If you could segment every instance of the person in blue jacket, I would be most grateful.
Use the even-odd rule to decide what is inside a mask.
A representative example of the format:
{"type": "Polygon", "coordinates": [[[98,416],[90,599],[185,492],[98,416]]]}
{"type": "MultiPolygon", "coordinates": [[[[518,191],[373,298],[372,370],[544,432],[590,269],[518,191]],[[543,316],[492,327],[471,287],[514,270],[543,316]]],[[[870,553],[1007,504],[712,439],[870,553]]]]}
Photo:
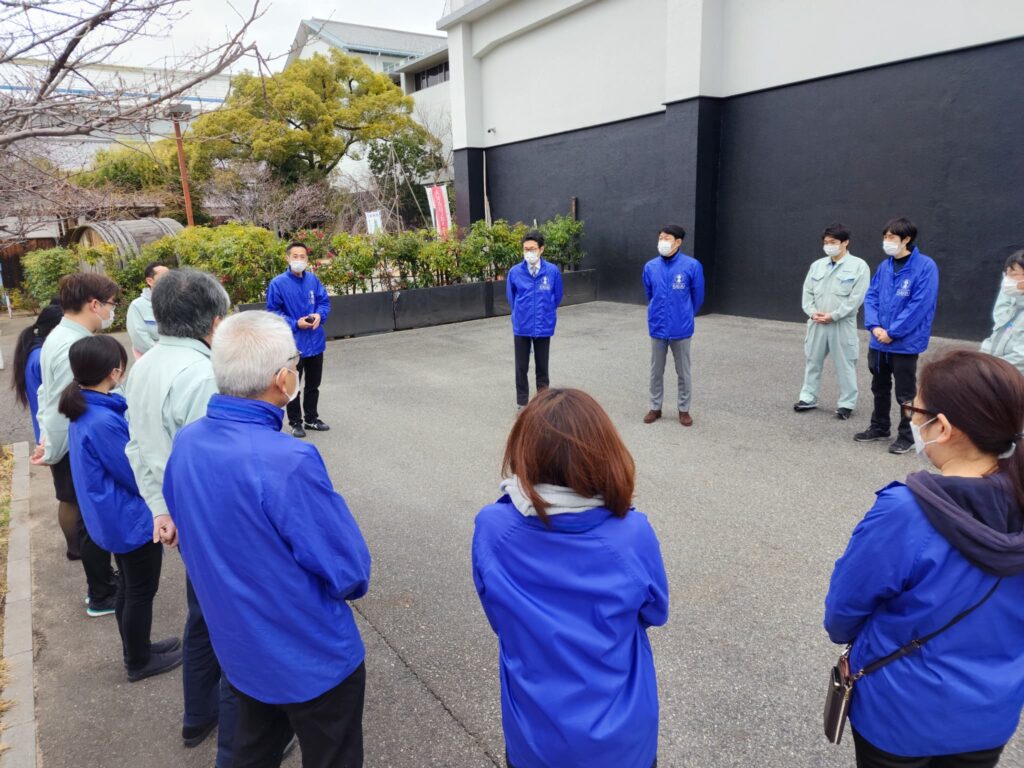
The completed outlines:
{"type": "Polygon", "coordinates": [[[330,312],[330,300],[326,289],[309,268],[308,249],[302,242],[291,242],[286,249],[289,266],[288,270],[274,278],[268,286],[266,301],[267,310],[284,318],[293,332],[300,355],[298,370],[304,385],[301,397],[297,395],[287,406],[287,417],[294,437],[306,437],[306,430],[327,431],[330,427],[320,419],[318,409],[319,389],[322,379],[326,337],[323,325],[330,312]]]}
{"type": "MultiPolygon", "coordinates": [[[[883,249],[889,258],[881,263],[873,276],[864,301],[865,327],[871,335],[869,342],[868,367],[872,375],[872,389],[874,405],[869,428],[856,434],[854,439],[859,442],[887,440],[891,437],[891,393],[894,388],[898,404],[909,401],[915,394],[918,356],[927,349],[938,296],[939,276],[936,263],[914,245],[919,230],[907,218],[898,218],[888,222],[883,231],[883,249]]],[[[909,452],[914,446],[909,419],[904,416],[899,423],[897,439],[889,446],[890,453],[901,454],[909,452]]]]}
{"type": "Polygon", "coordinates": [[[179,430],[164,474],[163,493],[178,530],[180,552],[206,620],[216,656],[240,703],[234,766],[278,766],[294,732],[306,768],[362,766],[362,714],[365,683],[364,647],[348,601],[362,597],[368,589],[371,562],[366,543],[343,498],[334,489],[318,449],[281,433],[283,409],[299,388],[298,353],[289,327],[280,317],[259,310],[232,315],[219,325],[212,343],[211,361],[219,392],[210,399],[206,415],[179,430]]]}
{"type": "Polygon", "coordinates": [[[538,392],[549,386],[549,358],[551,338],[554,334],[557,318],[557,309],[563,299],[563,284],[559,267],[542,259],[545,241],[541,233],[535,230],[527,232],[523,239],[523,261],[509,269],[506,281],[506,295],[510,307],[514,339],[515,371],[517,411],[522,409],[529,400],[528,376],[531,347],[534,355],[536,388],[538,392]]]}
{"type": "Polygon", "coordinates": [[[37,444],[40,438],[40,432],[37,420],[38,400],[38,392],[42,379],[40,360],[41,348],[46,337],[60,322],[64,313],[59,303],[55,302],[43,308],[33,324],[22,330],[17,339],[12,368],[11,388],[14,389],[18,403],[29,410],[34,437],[37,444]]]}
{"type": "Polygon", "coordinates": [[[81,513],[90,536],[99,546],[113,554],[118,567],[115,609],[128,681],[134,682],[175,669],[183,663],[179,640],[176,636],[153,644],[150,639],[154,600],[159,584],[162,560],[162,545],[152,541],[152,513],[141,496],[125,451],[129,436],[125,413],[127,406],[124,396],[111,391],[119,386],[127,365],[127,351],[113,336],[94,335],[77,340],[69,349],[69,362],[74,379],[61,394],[58,410],[69,419],[68,440],[71,471],[77,492],[81,513]]]}
{"type": "Polygon", "coordinates": [[[843,556],[836,562],[825,604],[824,626],[833,642],[852,645],[850,660],[852,673],[948,625],[958,615],[973,608],[965,617],[904,656],[854,682],[851,716],[858,768],[991,768],[1016,730],[1024,701],[1024,507],[1024,377],[1008,362],[976,351],[956,350],[922,368],[919,393],[903,410],[910,421],[918,456],[941,473],[917,472],[880,490],[873,507],[856,527],[843,556]]]}
{"type": "Polygon", "coordinates": [[[678,419],[683,426],[692,426],[693,420],[689,412],[692,387],[690,358],[691,342],[695,325],[695,317],[704,301],[704,279],[702,267],[697,260],[683,253],[681,249],[686,233],[684,228],[676,224],[668,224],[659,231],[658,248],[659,256],[646,263],[643,272],[643,284],[648,304],[648,323],[651,340],[650,409],[643,420],[647,425],[661,418],[664,387],[664,372],[668,349],[672,350],[678,385],[678,419]]]}
{"type": "Polygon", "coordinates": [[[656,764],[659,708],[654,662],[647,629],[667,622],[669,606],[668,584],[657,537],[646,516],[631,507],[635,474],[634,462],[606,413],[590,395],[574,389],[549,389],[537,395],[519,415],[506,442],[500,498],[477,514],[472,547],[473,578],[484,612],[498,639],[503,728],[509,768],[645,768],[656,764]]]}

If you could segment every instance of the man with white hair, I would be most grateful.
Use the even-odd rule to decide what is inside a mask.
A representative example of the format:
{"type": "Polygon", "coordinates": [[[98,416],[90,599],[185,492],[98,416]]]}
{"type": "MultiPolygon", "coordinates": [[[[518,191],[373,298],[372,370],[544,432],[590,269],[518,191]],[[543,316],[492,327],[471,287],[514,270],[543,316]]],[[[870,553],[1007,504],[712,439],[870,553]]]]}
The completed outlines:
{"type": "MultiPolygon", "coordinates": [[[[125,450],[140,492],[154,516],[154,541],[160,540],[170,547],[176,545],[177,533],[162,492],[164,472],[175,436],[182,427],[205,414],[208,401],[217,390],[210,359],[210,346],[214,331],[230,309],[230,299],[218,280],[208,273],[190,269],[168,271],[153,287],[151,301],[161,341],[133,365],[125,389],[130,440],[125,450]]],[[[182,732],[184,747],[196,747],[219,725],[216,768],[232,768],[238,703],[223,677],[212,647],[203,612],[186,577],[187,618],[182,637],[184,710],[182,732]]]]}
{"type": "Polygon", "coordinates": [[[221,322],[212,345],[212,365],[219,393],[211,397],[206,416],[180,430],[166,468],[163,492],[178,531],[181,554],[205,614],[217,657],[240,702],[235,768],[276,768],[293,734],[298,737],[304,768],[355,768],[363,765],[362,716],[365,683],[364,648],[348,602],[367,593],[370,575],[370,555],[359,528],[342,497],[334,489],[318,449],[281,432],[285,407],[299,391],[298,352],[287,322],[268,312],[249,310],[221,322]]]}

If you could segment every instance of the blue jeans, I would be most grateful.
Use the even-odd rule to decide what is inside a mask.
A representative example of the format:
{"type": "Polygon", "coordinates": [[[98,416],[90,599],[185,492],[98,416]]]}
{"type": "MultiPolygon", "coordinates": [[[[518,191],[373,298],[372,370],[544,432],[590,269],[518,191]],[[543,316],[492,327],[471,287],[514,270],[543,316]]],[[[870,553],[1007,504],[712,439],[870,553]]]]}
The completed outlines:
{"type": "Polygon", "coordinates": [[[231,691],[214,652],[203,613],[190,581],[186,575],[186,584],[188,613],[182,639],[184,707],[183,727],[196,727],[218,719],[218,746],[216,760],[216,768],[230,768],[233,764],[239,712],[239,701],[231,691]]]}

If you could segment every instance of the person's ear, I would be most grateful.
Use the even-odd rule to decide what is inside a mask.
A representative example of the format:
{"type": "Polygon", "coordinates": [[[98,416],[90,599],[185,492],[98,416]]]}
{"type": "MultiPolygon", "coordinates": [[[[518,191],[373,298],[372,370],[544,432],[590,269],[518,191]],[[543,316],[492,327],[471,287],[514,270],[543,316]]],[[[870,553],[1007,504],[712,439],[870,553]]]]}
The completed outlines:
{"type": "Polygon", "coordinates": [[[939,414],[936,419],[935,425],[939,427],[939,434],[931,439],[938,444],[945,444],[953,439],[956,428],[952,426],[947,417],[943,414],[939,414]]]}

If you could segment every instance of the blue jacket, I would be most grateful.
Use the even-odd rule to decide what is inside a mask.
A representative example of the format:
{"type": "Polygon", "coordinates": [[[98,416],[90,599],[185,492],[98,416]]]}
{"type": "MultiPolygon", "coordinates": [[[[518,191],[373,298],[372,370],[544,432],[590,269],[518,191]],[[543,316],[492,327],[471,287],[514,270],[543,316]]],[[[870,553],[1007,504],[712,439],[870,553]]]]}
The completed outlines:
{"type": "Polygon", "coordinates": [[[643,281],[646,297],[649,303],[648,310],[649,335],[655,339],[675,340],[692,338],[694,331],[694,318],[701,308],[704,298],[704,280],[702,267],[697,260],[679,251],[670,259],[659,256],[646,263],[643,272],[643,281]]]}
{"type": "Polygon", "coordinates": [[[653,657],[646,629],[666,623],[669,608],[668,587],[657,538],[645,515],[633,510],[620,519],[604,508],[550,516],[551,529],[535,517],[523,517],[506,495],[477,514],[472,552],[474,581],[490,626],[498,636],[503,728],[510,763],[519,768],[649,768],[657,756],[658,698],[653,657]]]}
{"type": "Polygon", "coordinates": [[[294,335],[298,351],[303,358],[315,356],[324,352],[326,347],[326,338],[324,327],[330,312],[330,300],[326,290],[317,277],[307,268],[301,276],[297,276],[289,269],[272,280],[267,289],[267,311],[280,315],[289,323],[294,335]],[[296,320],[317,312],[321,317],[321,325],[316,329],[299,329],[296,320]]]}
{"type": "Polygon", "coordinates": [[[40,432],[37,419],[38,403],[38,391],[42,381],[42,377],[40,359],[42,344],[40,343],[30,351],[25,363],[25,378],[26,392],[31,418],[32,425],[36,443],[39,444],[40,432]]]}
{"type": "MultiPolygon", "coordinates": [[[[1024,576],[1007,576],[990,599],[969,616],[917,650],[856,682],[850,721],[869,742],[892,754],[915,756],[951,754],[995,748],[1007,742],[1016,729],[1024,696],[1024,576]]],[[[903,483],[893,483],[878,492],[876,503],[855,529],[844,555],[837,561],[825,605],[825,627],[834,643],[854,642],[850,663],[854,671],[941,627],[983,598],[997,578],[968,561],[930,522],[916,497],[903,483]]]]}
{"type": "Polygon", "coordinates": [[[506,281],[506,293],[511,312],[514,335],[533,337],[550,337],[554,335],[556,323],[556,311],[563,297],[563,286],[561,274],[558,267],[541,258],[539,262],[537,276],[532,278],[526,263],[522,261],[509,270],[506,281]]]}
{"type": "Polygon", "coordinates": [[[307,702],[339,684],[361,665],[366,653],[348,601],[364,596],[368,588],[371,560],[365,541],[343,498],[335,491],[317,448],[281,432],[283,410],[265,402],[216,394],[210,399],[206,416],[178,431],[164,475],[163,494],[179,532],[179,546],[188,574],[206,618],[215,653],[230,683],[246,694],[269,705],[307,702]]]}
{"type": "Polygon", "coordinates": [[[127,404],[123,396],[82,390],[88,407],[78,419],[69,423],[68,439],[70,466],[83,519],[90,536],[99,546],[110,552],[121,554],[135,550],[152,540],[153,516],[140,493],[125,451],[129,438],[128,425],[125,416],[127,404]]]}
{"type": "Polygon", "coordinates": [[[938,296],[939,278],[937,266],[931,258],[923,254],[915,247],[908,257],[909,261],[897,274],[894,270],[893,258],[889,257],[879,265],[873,276],[864,301],[865,328],[870,332],[876,327],[884,328],[893,340],[891,344],[882,344],[872,334],[869,341],[870,348],[880,351],[903,354],[920,354],[927,349],[938,296]]]}

